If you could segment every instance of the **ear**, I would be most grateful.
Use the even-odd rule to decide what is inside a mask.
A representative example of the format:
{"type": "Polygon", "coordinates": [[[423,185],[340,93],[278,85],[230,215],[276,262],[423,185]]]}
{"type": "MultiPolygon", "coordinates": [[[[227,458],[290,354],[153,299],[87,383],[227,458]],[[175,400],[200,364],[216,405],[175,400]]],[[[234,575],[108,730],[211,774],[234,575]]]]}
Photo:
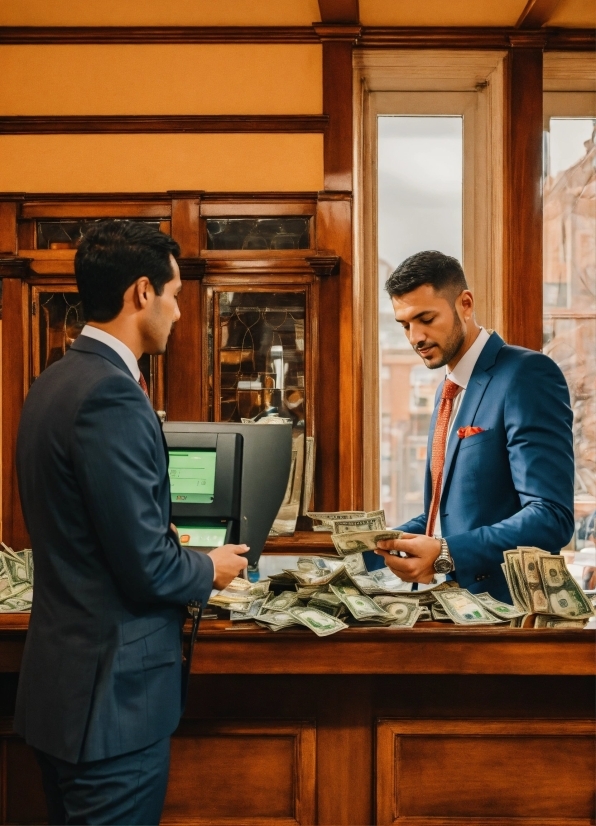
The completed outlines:
{"type": "Polygon", "coordinates": [[[466,320],[472,317],[474,313],[474,300],[472,292],[466,288],[458,297],[457,301],[466,320]]]}
{"type": "Polygon", "coordinates": [[[132,290],[132,296],[136,309],[145,309],[150,299],[154,293],[154,291],[150,281],[146,276],[142,276],[131,286],[132,290]]]}

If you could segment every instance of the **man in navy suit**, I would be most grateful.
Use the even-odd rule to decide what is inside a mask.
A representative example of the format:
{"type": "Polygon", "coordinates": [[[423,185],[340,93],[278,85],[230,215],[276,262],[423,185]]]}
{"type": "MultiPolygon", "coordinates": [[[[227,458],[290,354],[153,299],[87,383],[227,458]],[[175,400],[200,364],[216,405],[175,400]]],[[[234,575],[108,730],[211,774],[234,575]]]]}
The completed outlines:
{"type": "Polygon", "coordinates": [[[87,325],[64,357],[44,371],[31,388],[23,408],[17,444],[17,465],[21,501],[32,544],[35,567],[34,598],[17,696],[15,728],[35,750],[40,762],[51,824],[158,824],[167,786],[170,736],[178,724],[182,708],[182,628],[188,601],[207,601],[212,587],[223,588],[246,566],[246,546],[224,546],[207,555],[181,547],[170,519],[170,491],[165,442],[137,363],[143,353],[163,353],[173,325],[180,315],[176,298],[182,286],[176,259],[180,248],[170,237],[141,222],[111,221],[99,223],[86,234],[75,256],[75,271],[87,325]]]}
{"type": "Polygon", "coordinates": [[[459,261],[436,251],[425,251],[406,259],[389,278],[385,286],[392,300],[396,321],[402,325],[412,346],[429,369],[447,368],[445,379],[437,391],[428,444],[424,513],[399,527],[407,533],[401,540],[378,543],[383,560],[372,560],[369,567],[385,563],[406,582],[430,583],[436,573],[444,573],[472,592],[488,592],[500,600],[511,601],[501,566],[504,551],[519,546],[536,546],[555,554],[570,540],[574,529],[573,497],[574,469],[570,399],[564,376],[553,361],[541,353],[505,344],[498,334],[481,328],[474,318],[474,302],[459,261]]]}

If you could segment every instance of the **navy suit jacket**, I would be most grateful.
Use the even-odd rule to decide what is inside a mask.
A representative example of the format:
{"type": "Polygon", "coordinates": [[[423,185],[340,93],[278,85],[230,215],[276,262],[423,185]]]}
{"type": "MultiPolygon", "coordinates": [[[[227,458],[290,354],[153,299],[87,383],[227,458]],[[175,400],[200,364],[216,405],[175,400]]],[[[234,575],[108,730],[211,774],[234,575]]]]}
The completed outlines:
{"type": "Polygon", "coordinates": [[[82,335],[61,360],[48,368],[34,383],[24,403],[17,442],[17,467],[22,507],[32,543],[35,571],[34,599],[18,689],[15,728],[31,746],[69,762],[90,761],[138,750],[172,733],[181,715],[181,654],[184,607],[189,600],[207,600],[212,586],[213,564],[205,555],[181,547],[170,527],[170,492],[165,445],[159,421],[143,391],[114,350],[100,342],[82,335]]]}
{"type": "MultiPolygon", "coordinates": [[[[480,354],[454,422],[447,448],[443,476],[443,489],[439,507],[442,535],[446,539],[455,564],[454,577],[462,587],[476,593],[487,591],[497,598],[509,602],[511,598],[501,567],[504,551],[522,545],[536,546],[556,554],[571,538],[574,528],[574,463],[572,433],[572,414],[567,384],[558,366],[548,357],[535,351],[507,345],[494,331],[480,354]],[[484,431],[460,440],[457,429],[469,425],[481,427],[484,431]]],[[[439,402],[443,384],[437,390],[429,436],[425,486],[425,513],[398,527],[406,532],[425,534],[431,494],[430,455],[439,402]]]]}

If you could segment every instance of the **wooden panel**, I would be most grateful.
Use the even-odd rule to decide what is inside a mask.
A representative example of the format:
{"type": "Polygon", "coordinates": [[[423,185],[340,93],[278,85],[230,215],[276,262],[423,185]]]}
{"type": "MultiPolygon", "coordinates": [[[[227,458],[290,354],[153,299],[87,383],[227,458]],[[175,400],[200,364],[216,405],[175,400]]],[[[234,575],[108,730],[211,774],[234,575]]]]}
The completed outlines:
{"type": "Polygon", "coordinates": [[[313,824],[315,820],[315,724],[311,722],[275,721],[211,723],[184,719],[172,741],[170,776],[162,823],[220,826],[236,824],[313,824]]]}
{"type": "Polygon", "coordinates": [[[17,254],[17,201],[0,201],[0,254],[17,254]]]}
{"type": "Polygon", "coordinates": [[[516,24],[516,28],[531,29],[539,29],[549,21],[560,0],[528,0],[516,24]]]}
{"type": "Polygon", "coordinates": [[[434,720],[379,720],[377,727],[377,823],[407,826],[446,826],[487,822],[500,826],[513,822],[538,826],[557,826],[590,824],[594,815],[594,779],[595,773],[594,722],[590,720],[528,720],[472,721],[439,718],[434,720]]]}
{"type": "Polygon", "coordinates": [[[9,735],[2,742],[3,776],[2,815],[2,822],[6,824],[34,824],[47,823],[47,811],[42,784],[41,773],[33,751],[23,740],[18,737],[9,735]]]}
{"type": "Polygon", "coordinates": [[[329,122],[324,141],[324,177],[326,190],[351,191],[352,187],[352,42],[353,39],[325,39],[323,43],[323,111],[329,115],[329,122]]]}
{"type": "Polygon", "coordinates": [[[519,34],[514,41],[507,66],[508,132],[506,136],[505,229],[505,269],[503,281],[503,308],[504,338],[509,343],[537,350],[542,349],[542,239],[543,235],[542,214],[542,153],[543,129],[542,74],[543,56],[541,48],[526,48],[523,34],[519,34]]]}
{"type": "Polygon", "coordinates": [[[321,20],[324,22],[339,23],[346,22],[357,23],[359,20],[359,5],[358,0],[319,0],[319,6],[321,14],[321,20]]]}
{"type": "Polygon", "coordinates": [[[166,411],[169,421],[199,421],[203,419],[201,378],[203,370],[202,341],[201,325],[202,321],[200,280],[184,279],[183,288],[179,296],[179,304],[181,315],[169,339],[166,357],[166,411]]]}
{"type": "Polygon", "coordinates": [[[172,202],[171,225],[171,235],[179,243],[182,257],[198,257],[200,252],[199,233],[199,221],[200,199],[202,193],[180,193],[172,192],[172,202]]]}
{"type": "Polygon", "coordinates": [[[25,44],[106,44],[111,45],[116,43],[135,44],[161,43],[184,44],[243,43],[286,44],[317,43],[319,39],[311,26],[220,26],[121,26],[97,27],[75,26],[61,27],[8,26],[0,28],[0,44],[20,45],[25,44]]]}
{"type": "Polygon", "coordinates": [[[24,116],[0,116],[0,134],[74,134],[97,133],[202,133],[259,132],[324,133],[328,120],[326,115],[104,115],[66,115],[24,116]]]}
{"type": "MultiPolygon", "coordinates": [[[[68,200],[52,200],[51,194],[48,199],[28,201],[24,203],[21,212],[22,217],[29,219],[49,218],[53,219],[72,218],[155,218],[167,219],[171,214],[171,201],[118,201],[118,196],[99,199],[82,193],[67,195],[68,200]]],[[[150,198],[157,197],[149,193],[150,198]]],[[[121,198],[129,197],[123,194],[121,198]]],[[[136,198],[136,193],[131,197],[136,198]]]]}
{"type": "MultiPolygon", "coordinates": [[[[495,27],[398,27],[364,26],[360,43],[363,47],[393,48],[453,49],[500,49],[509,47],[509,37],[515,29],[495,27]]],[[[592,29],[579,29],[543,30],[525,33],[539,45],[546,39],[546,50],[593,51],[596,44],[596,35],[592,29]]]]}

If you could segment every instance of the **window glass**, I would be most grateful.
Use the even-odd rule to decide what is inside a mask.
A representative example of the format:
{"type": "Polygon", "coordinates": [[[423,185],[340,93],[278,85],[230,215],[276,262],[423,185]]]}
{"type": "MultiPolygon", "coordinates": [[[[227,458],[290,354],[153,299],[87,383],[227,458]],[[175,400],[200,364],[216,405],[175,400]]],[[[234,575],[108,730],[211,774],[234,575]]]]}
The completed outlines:
{"type": "Polygon", "coordinates": [[[400,325],[395,322],[391,302],[384,289],[386,279],[399,263],[412,254],[427,249],[437,249],[462,261],[463,190],[463,118],[459,116],[379,116],[378,121],[378,231],[380,404],[381,426],[381,506],[385,508],[388,524],[397,525],[422,512],[427,441],[436,388],[444,376],[444,369],[430,371],[413,351],[400,325]]]}
{"type": "Polygon", "coordinates": [[[551,117],[546,138],[544,197],[544,266],[543,317],[544,352],[554,359],[561,368],[568,382],[574,417],[573,431],[576,466],[575,481],[575,506],[576,534],[574,540],[576,575],[585,579],[584,586],[596,587],[596,578],[587,565],[591,562],[594,566],[594,540],[596,508],[596,177],[595,120],[590,118],[561,118],[551,117]]]}

